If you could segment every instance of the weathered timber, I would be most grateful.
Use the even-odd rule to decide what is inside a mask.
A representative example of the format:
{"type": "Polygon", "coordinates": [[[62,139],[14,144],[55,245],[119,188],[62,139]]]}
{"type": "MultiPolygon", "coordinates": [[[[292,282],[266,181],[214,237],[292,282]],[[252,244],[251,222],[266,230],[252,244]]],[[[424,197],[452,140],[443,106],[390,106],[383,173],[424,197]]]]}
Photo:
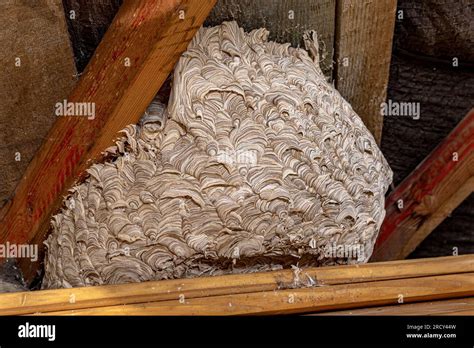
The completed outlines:
{"type": "Polygon", "coordinates": [[[439,224],[467,197],[474,191],[474,108],[448,136],[388,197],[386,204],[386,217],[382,226],[372,257],[372,261],[382,261],[398,259],[402,259],[409,255],[426,237],[439,224]]]}
{"type": "Polygon", "coordinates": [[[240,294],[289,289],[299,286],[330,287],[336,285],[378,282],[386,280],[408,279],[474,272],[474,255],[437,258],[418,260],[408,260],[360,265],[336,266],[267,272],[251,274],[218,276],[189,279],[158,281],[67,289],[45,290],[5,294],[0,294],[0,315],[14,315],[69,310],[91,309],[98,307],[124,305],[161,301],[178,300],[181,296],[187,299],[215,296],[240,294]]]}
{"type": "Polygon", "coordinates": [[[358,316],[362,315],[377,316],[402,316],[411,315],[416,316],[439,315],[474,315],[474,297],[470,297],[466,298],[434,301],[432,301],[408,304],[403,304],[391,306],[374,307],[340,311],[318,313],[313,315],[325,315],[348,316],[358,316]]]}
{"type": "Polygon", "coordinates": [[[174,300],[92,308],[51,312],[44,314],[51,315],[237,315],[288,314],[318,312],[341,309],[397,304],[401,295],[405,303],[462,297],[474,296],[474,273],[460,274],[380,281],[329,286],[248,293],[231,295],[204,297],[188,299],[184,295],[174,300]]]}
{"type": "Polygon", "coordinates": [[[349,101],[354,109],[374,136],[379,145],[381,140],[383,122],[380,105],[385,101],[388,82],[396,6],[396,0],[382,0],[378,1],[362,0],[342,0],[337,2],[336,19],[335,54],[336,67],[335,72],[335,85],[344,98],[349,101]]]}

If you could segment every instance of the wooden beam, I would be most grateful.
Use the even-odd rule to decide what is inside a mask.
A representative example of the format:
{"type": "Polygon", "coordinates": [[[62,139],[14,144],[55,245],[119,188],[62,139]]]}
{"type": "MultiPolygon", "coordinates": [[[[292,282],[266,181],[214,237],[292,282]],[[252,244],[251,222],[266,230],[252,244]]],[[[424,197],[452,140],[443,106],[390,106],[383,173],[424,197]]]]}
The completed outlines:
{"type": "MultiPolygon", "coordinates": [[[[101,152],[112,144],[119,131],[129,124],[137,122],[152,99],[173,68],[178,59],[214,5],[215,0],[143,0],[139,1],[125,0],[76,87],[67,100],[72,103],[87,103],[95,108],[95,117],[67,116],[58,117],[46,140],[33,159],[17,189],[7,212],[0,222],[0,243],[9,242],[19,244],[29,243],[41,246],[50,225],[50,217],[60,206],[67,191],[92,163],[101,157],[101,152]]],[[[22,264],[25,278],[30,281],[39,265],[28,260],[22,264]]]]}
{"type": "Polygon", "coordinates": [[[371,260],[376,261],[383,261],[401,259],[406,257],[474,190],[474,110],[473,108],[446,138],[388,197],[386,203],[386,217],[382,226],[371,260]]]}
{"type": "Polygon", "coordinates": [[[385,101],[388,82],[396,8],[396,0],[338,0],[336,9],[335,72],[335,86],[344,98],[349,101],[354,109],[374,136],[378,144],[380,144],[383,122],[380,105],[385,101]]]}
{"type": "Polygon", "coordinates": [[[47,315],[220,315],[243,315],[256,314],[260,315],[289,314],[317,312],[341,309],[396,304],[401,300],[405,303],[460,297],[474,296],[474,273],[461,274],[369,282],[319,287],[261,292],[187,299],[183,297],[170,301],[153,302],[73,310],[60,311],[45,313],[47,315]]]}
{"type": "Polygon", "coordinates": [[[252,274],[219,276],[190,279],[171,280],[115,285],[25,292],[0,294],[0,315],[8,315],[31,314],[37,312],[43,312],[100,307],[172,300],[177,300],[182,296],[187,299],[214,296],[292,289],[298,285],[308,285],[312,284],[317,287],[387,280],[402,279],[465,273],[474,272],[474,255],[398,261],[360,265],[336,266],[295,270],[285,270],[252,274]]]}
{"type": "Polygon", "coordinates": [[[424,302],[408,304],[403,304],[392,306],[388,306],[365,308],[330,312],[326,312],[310,315],[316,315],[357,316],[363,315],[378,316],[395,316],[412,315],[416,316],[437,315],[474,315],[474,297],[446,300],[442,300],[431,302],[424,302]]]}

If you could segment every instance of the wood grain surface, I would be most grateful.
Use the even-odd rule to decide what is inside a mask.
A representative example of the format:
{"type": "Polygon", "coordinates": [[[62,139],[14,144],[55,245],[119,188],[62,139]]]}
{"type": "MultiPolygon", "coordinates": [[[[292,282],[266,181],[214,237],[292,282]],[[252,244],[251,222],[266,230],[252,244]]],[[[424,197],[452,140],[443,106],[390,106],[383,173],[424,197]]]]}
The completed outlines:
{"type": "Polygon", "coordinates": [[[336,19],[335,58],[336,62],[335,79],[335,86],[345,99],[349,101],[379,144],[381,140],[383,122],[380,105],[385,101],[388,82],[395,18],[396,0],[341,0],[337,2],[336,19]]]}
{"type": "MultiPolygon", "coordinates": [[[[367,264],[286,270],[260,273],[197,278],[193,279],[168,280],[126,284],[64,289],[23,292],[0,294],[0,315],[15,315],[68,310],[94,309],[92,308],[128,305],[152,302],[169,301],[231,295],[289,290],[299,286],[311,286],[315,289],[321,288],[328,289],[341,285],[377,283],[390,280],[418,279],[421,283],[426,278],[458,274],[474,274],[474,254],[465,256],[397,261],[367,264]]],[[[403,288],[403,282],[399,282],[399,292],[403,288]]]]}
{"type": "Polygon", "coordinates": [[[270,291],[186,299],[185,295],[175,300],[101,307],[73,310],[64,310],[46,313],[48,315],[269,315],[319,312],[332,310],[396,304],[401,300],[406,303],[461,297],[474,296],[474,273],[461,274],[379,281],[363,283],[346,284],[323,287],[270,291]]]}
{"type": "Polygon", "coordinates": [[[474,108],[457,126],[448,136],[388,197],[386,203],[386,216],[377,240],[371,260],[380,261],[402,259],[409,255],[461,202],[473,192],[474,188],[474,108]]]}

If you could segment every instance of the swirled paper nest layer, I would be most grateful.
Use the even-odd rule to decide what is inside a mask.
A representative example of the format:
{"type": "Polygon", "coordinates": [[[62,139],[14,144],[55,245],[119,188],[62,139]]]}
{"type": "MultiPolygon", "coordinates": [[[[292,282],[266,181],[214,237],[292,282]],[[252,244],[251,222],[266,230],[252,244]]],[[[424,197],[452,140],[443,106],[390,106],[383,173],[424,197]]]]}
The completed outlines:
{"type": "Polygon", "coordinates": [[[154,102],[140,125],[130,125],[124,131],[125,135],[112,150],[118,155],[113,161],[93,165],[85,182],[73,188],[61,212],[52,219],[53,230],[46,243],[48,251],[45,266],[44,288],[72,287],[277,269],[281,267],[366,262],[371,255],[376,237],[384,217],[384,195],[392,178],[392,173],[372,136],[351,107],[325,79],[317,62],[317,44],[311,34],[306,35],[307,48],[314,54],[313,60],[305,50],[267,41],[268,31],[261,29],[246,33],[233,22],[210,28],[201,28],[175,68],[172,93],[166,110],[154,102]]]}

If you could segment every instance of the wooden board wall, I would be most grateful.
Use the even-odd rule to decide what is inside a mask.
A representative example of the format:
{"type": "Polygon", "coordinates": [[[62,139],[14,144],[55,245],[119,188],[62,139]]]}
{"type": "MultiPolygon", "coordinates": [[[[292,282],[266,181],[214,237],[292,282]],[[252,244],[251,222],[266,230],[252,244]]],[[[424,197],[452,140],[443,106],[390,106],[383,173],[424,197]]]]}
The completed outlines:
{"type": "Polygon", "coordinates": [[[39,147],[55,119],[53,112],[55,103],[65,98],[76,82],[74,63],[63,12],[63,8],[60,0],[42,0],[40,1],[0,1],[0,8],[0,70],[0,209],[11,196],[16,185],[22,176],[28,164],[39,147]],[[20,58],[20,66],[16,66],[17,58],[20,58]]]}

